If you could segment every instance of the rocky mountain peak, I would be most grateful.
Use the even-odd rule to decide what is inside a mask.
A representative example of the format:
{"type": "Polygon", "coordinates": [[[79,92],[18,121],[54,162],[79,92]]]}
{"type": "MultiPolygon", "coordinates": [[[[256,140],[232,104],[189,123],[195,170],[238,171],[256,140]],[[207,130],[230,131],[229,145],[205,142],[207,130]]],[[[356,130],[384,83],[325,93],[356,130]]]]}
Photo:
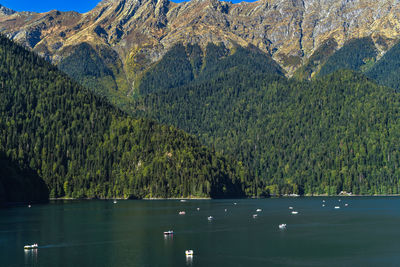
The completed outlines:
{"type": "Polygon", "coordinates": [[[381,54],[391,47],[400,37],[400,2],[391,0],[266,0],[233,4],[216,0],[195,0],[179,3],[174,3],[167,0],[103,0],[93,10],[84,14],[62,13],[53,20],[46,19],[46,13],[42,14],[13,13],[7,10],[0,18],[0,28],[2,32],[23,43],[56,62],[66,55],[68,48],[84,43],[88,43],[95,47],[100,45],[109,47],[117,52],[128,72],[135,72],[139,69],[143,70],[159,59],[173,46],[178,43],[197,43],[203,48],[209,43],[224,43],[227,48],[237,45],[245,46],[252,45],[269,54],[290,74],[303,65],[315,51],[329,40],[334,40],[338,49],[348,40],[370,36],[381,54]]]}
{"type": "Polygon", "coordinates": [[[0,15],[11,15],[15,13],[17,12],[13,10],[1,5],[0,3],[0,15]]]}

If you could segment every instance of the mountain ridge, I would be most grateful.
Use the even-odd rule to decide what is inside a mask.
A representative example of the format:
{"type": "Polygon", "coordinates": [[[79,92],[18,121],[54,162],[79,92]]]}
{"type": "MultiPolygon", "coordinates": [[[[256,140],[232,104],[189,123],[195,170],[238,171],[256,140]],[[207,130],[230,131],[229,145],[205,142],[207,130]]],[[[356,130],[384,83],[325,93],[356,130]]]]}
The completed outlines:
{"type": "Polygon", "coordinates": [[[190,44],[199,44],[203,49],[209,43],[222,43],[230,49],[238,45],[245,47],[251,44],[273,57],[290,76],[325,42],[330,39],[336,41],[338,50],[348,40],[370,36],[378,50],[380,56],[390,48],[400,36],[400,21],[396,14],[400,11],[400,3],[386,0],[382,1],[367,1],[299,0],[293,1],[261,0],[254,2],[231,3],[214,0],[193,0],[188,2],[174,3],[168,0],[148,0],[144,1],[134,0],[105,0],[98,3],[94,9],[85,13],[52,11],[44,13],[20,12],[2,16],[0,20],[0,28],[2,33],[32,49],[40,55],[57,64],[68,55],[68,48],[86,42],[95,47],[99,45],[106,46],[118,53],[129,83],[132,88],[142,72],[147,69],[177,43],[190,44]]]}

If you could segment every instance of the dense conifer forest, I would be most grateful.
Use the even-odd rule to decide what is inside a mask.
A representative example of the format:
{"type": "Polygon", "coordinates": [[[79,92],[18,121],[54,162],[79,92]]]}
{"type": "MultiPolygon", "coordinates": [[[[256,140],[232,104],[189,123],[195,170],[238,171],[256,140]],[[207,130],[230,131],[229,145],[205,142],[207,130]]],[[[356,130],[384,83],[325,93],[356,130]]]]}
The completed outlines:
{"type": "Polygon", "coordinates": [[[331,56],[327,59],[326,63],[322,66],[318,76],[323,76],[334,72],[335,71],[345,69],[357,71],[364,71],[372,67],[375,62],[378,53],[373,41],[370,37],[363,38],[351,40],[344,44],[344,46],[337,51],[331,56]]]}
{"type": "Polygon", "coordinates": [[[400,93],[400,74],[399,76],[400,70],[400,43],[395,44],[389,51],[366,72],[367,76],[372,78],[380,84],[388,86],[394,88],[400,93]]]}
{"type": "Polygon", "coordinates": [[[47,185],[51,197],[100,198],[122,197],[127,198],[164,197],[231,197],[252,196],[256,187],[250,173],[242,163],[223,156],[201,145],[196,138],[170,126],[158,124],[148,119],[134,119],[112,106],[104,99],[82,87],[41,58],[0,36],[0,153],[22,170],[33,170],[47,185]]]}
{"type": "MultiPolygon", "coordinates": [[[[168,79],[168,69],[174,69],[174,76],[179,76],[179,70],[175,69],[173,60],[162,60],[160,64],[164,73],[158,76],[156,66],[151,75],[158,78],[157,84],[153,83],[152,90],[144,90],[135,105],[136,116],[147,116],[166,124],[171,124],[198,136],[203,143],[213,147],[216,151],[234,156],[255,173],[257,181],[262,181],[263,185],[258,191],[275,195],[284,194],[327,194],[334,195],[344,191],[360,194],[398,194],[400,189],[400,144],[400,95],[390,88],[379,86],[361,74],[350,71],[325,70],[334,73],[312,81],[300,81],[286,78],[278,72],[262,71],[272,67],[265,60],[263,65],[254,64],[254,68],[240,68],[242,62],[247,62],[247,58],[241,50],[240,53],[223,57],[209,56],[217,60],[213,63],[213,70],[206,80],[198,79],[191,83],[173,88],[168,79]],[[238,68],[226,68],[221,66],[234,55],[238,68]]],[[[368,48],[365,55],[356,56],[355,67],[361,68],[364,56],[371,56],[375,53],[368,38],[354,42],[347,44],[351,51],[357,47],[368,48]]],[[[342,52],[336,57],[340,63],[350,54],[342,52]]],[[[203,63],[199,70],[207,70],[207,63],[203,63]]],[[[185,77],[191,77],[190,72],[185,67],[185,77]]],[[[178,57],[185,58],[183,53],[178,57]]]]}

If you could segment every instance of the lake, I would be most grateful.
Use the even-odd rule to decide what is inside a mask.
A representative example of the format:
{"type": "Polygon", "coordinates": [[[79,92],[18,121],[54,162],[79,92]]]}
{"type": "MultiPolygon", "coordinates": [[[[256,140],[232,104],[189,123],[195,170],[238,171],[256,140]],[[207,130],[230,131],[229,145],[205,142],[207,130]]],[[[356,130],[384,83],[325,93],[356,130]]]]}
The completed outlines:
{"type": "Polygon", "coordinates": [[[0,209],[0,266],[152,266],[313,266],[398,266],[400,262],[400,197],[315,197],[303,198],[216,200],[188,200],[184,202],[177,200],[120,200],[114,205],[112,200],[60,201],[53,201],[47,204],[0,209]],[[23,245],[39,243],[39,250],[24,251],[23,245]],[[194,252],[193,258],[187,258],[184,252],[191,248],[194,252]],[[173,230],[175,235],[167,237],[162,233],[168,230],[173,230]],[[287,223],[287,228],[282,230],[277,226],[282,223],[287,223]],[[289,206],[299,213],[293,216],[289,206]],[[179,215],[178,211],[185,211],[186,215],[179,215]],[[209,221],[207,216],[213,216],[215,220],[209,221]]]}

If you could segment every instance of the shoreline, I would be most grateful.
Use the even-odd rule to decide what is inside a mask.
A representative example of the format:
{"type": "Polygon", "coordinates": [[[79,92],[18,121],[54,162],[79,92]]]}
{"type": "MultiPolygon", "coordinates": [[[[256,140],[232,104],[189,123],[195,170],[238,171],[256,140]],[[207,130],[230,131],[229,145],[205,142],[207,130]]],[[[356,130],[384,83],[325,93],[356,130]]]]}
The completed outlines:
{"type": "Polygon", "coordinates": [[[15,206],[21,206],[33,204],[47,204],[51,201],[75,201],[88,200],[86,201],[95,200],[106,200],[104,201],[113,200],[138,200],[151,201],[174,200],[187,200],[185,201],[194,200],[226,200],[233,199],[231,200],[244,199],[279,199],[279,198],[283,199],[294,198],[292,199],[299,198],[310,198],[315,197],[319,198],[323,197],[332,198],[336,198],[340,197],[347,198],[359,197],[363,198],[368,197],[400,197],[400,194],[371,195],[357,195],[353,194],[351,195],[313,195],[291,196],[272,196],[265,198],[258,198],[254,197],[246,198],[215,198],[215,199],[208,197],[202,197],[194,198],[196,197],[188,198],[144,198],[140,199],[122,198],[50,198],[44,201],[34,201],[12,202],[6,202],[0,203],[0,208],[10,207],[15,206]]]}
{"type": "Polygon", "coordinates": [[[145,200],[149,201],[156,200],[212,200],[245,199],[276,199],[283,198],[281,199],[290,198],[306,198],[319,197],[317,198],[324,197],[343,197],[347,198],[356,197],[400,197],[400,194],[396,194],[374,195],[359,195],[353,194],[351,195],[310,195],[288,196],[278,196],[262,197],[256,198],[258,197],[238,198],[222,198],[200,197],[188,197],[190,198],[184,197],[162,198],[136,198],[138,199],[132,198],[49,198],[49,201],[70,200],[145,200]]]}
{"type": "Polygon", "coordinates": [[[211,200],[214,198],[206,197],[187,197],[167,198],[117,198],[119,197],[113,198],[67,198],[61,197],[63,198],[49,198],[49,201],[68,200],[211,200]]]}

